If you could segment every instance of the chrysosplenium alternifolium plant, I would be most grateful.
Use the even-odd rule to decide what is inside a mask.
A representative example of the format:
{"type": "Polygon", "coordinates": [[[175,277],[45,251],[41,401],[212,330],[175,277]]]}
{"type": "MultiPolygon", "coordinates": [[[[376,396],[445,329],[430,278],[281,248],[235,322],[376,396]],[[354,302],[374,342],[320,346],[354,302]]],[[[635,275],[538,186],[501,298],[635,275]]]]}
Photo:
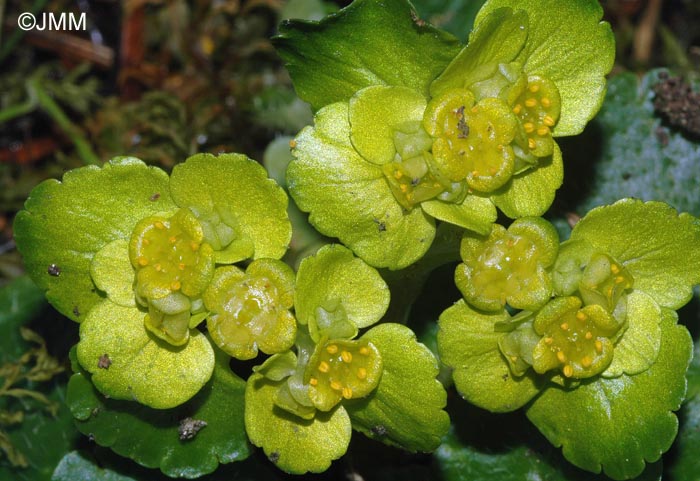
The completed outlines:
{"type": "Polygon", "coordinates": [[[439,363],[407,326],[386,321],[391,291],[376,266],[399,270],[421,259],[434,241],[437,221],[463,230],[455,281],[464,298],[441,314],[437,346],[442,363],[452,368],[455,387],[468,402],[498,413],[525,407],[528,418],[578,467],[620,479],[633,478],[668,449],[677,431],[676,411],[685,394],[685,375],[693,344],[674,311],[687,302],[700,278],[700,221],[660,203],[627,199],[589,212],[562,244],[555,229],[540,217],[549,207],[563,179],[563,159],[555,138],[579,133],[601,106],[614,49],[611,32],[595,0],[487,0],[464,48],[451,35],[417,21],[406,0],[358,0],[321,22],[287,22],[275,41],[300,95],[316,109],[315,121],[293,140],[287,183],[292,196],[320,233],[340,239],[302,260],[296,273],[283,259],[291,237],[286,194],[257,163],[240,154],[197,155],[176,166],[171,175],[128,157],[66,173],[62,182],[48,181],[35,188],[15,223],[16,239],[30,273],[58,311],[81,323],[67,399],[81,430],[118,453],[174,476],[197,477],[250,454],[249,442],[262,448],[272,462],[289,473],[321,472],[347,451],[352,430],[410,451],[432,452],[449,429],[445,390],[437,379],[439,363]],[[244,381],[236,373],[252,358],[257,362],[244,381]],[[507,226],[496,224],[497,209],[513,221],[507,226]]]}

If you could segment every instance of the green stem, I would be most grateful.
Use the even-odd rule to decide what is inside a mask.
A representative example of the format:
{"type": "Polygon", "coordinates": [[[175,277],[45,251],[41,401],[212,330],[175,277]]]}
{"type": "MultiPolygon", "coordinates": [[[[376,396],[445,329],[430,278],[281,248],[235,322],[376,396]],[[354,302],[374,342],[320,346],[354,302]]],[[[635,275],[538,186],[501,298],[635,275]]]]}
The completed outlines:
{"type": "MultiPolygon", "coordinates": [[[[10,36],[7,42],[0,49],[0,63],[4,60],[6,56],[10,54],[15,47],[22,38],[26,32],[26,31],[20,28],[16,28],[10,36]]],[[[32,6],[29,11],[33,14],[35,14],[41,10],[48,2],[48,0],[36,0],[32,6]]],[[[2,0],[3,5],[5,0],[2,0]]]]}
{"type": "Polygon", "coordinates": [[[21,104],[12,106],[0,111],[0,123],[6,122],[14,118],[22,116],[27,114],[34,110],[37,105],[36,98],[31,97],[21,104]]]}
{"type": "Polygon", "coordinates": [[[412,305],[420,293],[431,272],[440,266],[460,260],[461,229],[446,223],[440,223],[433,244],[423,257],[416,263],[404,269],[397,271],[382,269],[381,274],[389,286],[391,293],[390,305],[384,318],[390,322],[406,324],[411,310],[412,305]]]}
{"type": "Polygon", "coordinates": [[[101,164],[100,160],[93,150],[88,141],[84,136],[82,130],[73,124],[60,107],[43,88],[40,83],[38,78],[31,78],[28,83],[28,87],[30,91],[36,98],[38,104],[54,121],[72,141],[78,154],[85,164],[101,164]]]}

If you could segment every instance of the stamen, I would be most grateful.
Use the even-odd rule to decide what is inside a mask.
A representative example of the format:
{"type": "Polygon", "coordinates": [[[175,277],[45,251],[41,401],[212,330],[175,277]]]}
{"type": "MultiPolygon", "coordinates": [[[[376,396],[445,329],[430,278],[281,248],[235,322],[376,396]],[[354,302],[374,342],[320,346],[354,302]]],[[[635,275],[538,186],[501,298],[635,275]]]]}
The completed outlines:
{"type": "Polygon", "coordinates": [[[537,104],[537,100],[534,98],[529,98],[525,101],[525,105],[530,108],[535,107],[537,104]]]}
{"type": "Polygon", "coordinates": [[[534,150],[536,147],[536,143],[534,139],[530,138],[528,140],[528,147],[532,150],[534,150]]]}
{"type": "Polygon", "coordinates": [[[311,377],[309,381],[309,384],[313,386],[315,386],[319,383],[318,382],[317,378],[311,377]]]}
{"type": "Polygon", "coordinates": [[[336,354],[338,351],[338,346],[334,344],[331,344],[326,347],[327,352],[330,354],[336,354]]]}
{"type": "Polygon", "coordinates": [[[547,126],[543,126],[537,129],[537,134],[541,136],[544,136],[548,134],[549,133],[549,129],[547,126]]]}
{"type": "Polygon", "coordinates": [[[140,266],[144,266],[148,265],[148,259],[144,257],[139,257],[138,259],[138,263],[140,266]]]}
{"type": "Polygon", "coordinates": [[[554,120],[551,116],[547,115],[546,115],[543,120],[543,123],[547,126],[551,127],[555,125],[555,121],[554,120]]]}
{"type": "Polygon", "coordinates": [[[343,387],[341,383],[337,381],[333,381],[330,383],[330,387],[334,390],[339,391],[343,389],[343,387]]]}
{"type": "Polygon", "coordinates": [[[530,122],[527,122],[523,124],[523,126],[524,130],[528,133],[532,133],[533,132],[535,128],[534,124],[530,122]]]}
{"type": "Polygon", "coordinates": [[[356,375],[358,379],[362,380],[366,379],[367,375],[367,370],[364,368],[359,368],[356,375]]]}
{"type": "Polygon", "coordinates": [[[323,373],[328,373],[330,370],[330,365],[325,361],[323,361],[319,364],[318,369],[319,371],[323,373]]]}
{"type": "Polygon", "coordinates": [[[181,284],[180,281],[173,281],[170,286],[173,291],[179,290],[181,288],[181,284]]]}
{"type": "Polygon", "coordinates": [[[598,353],[602,353],[603,346],[601,341],[600,340],[596,340],[595,343],[595,349],[598,353]]]}
{"type": "Polygon", "coordinates": [[[551,100],[546,97],[543,97],[541,100],[542,106],[546,108],[549,108],[551,105],[551,100]]]}
{"type": "Polygon", "coordinates": [[[581,360],[581,365],[586,368],[590,367],[592,364],[592,358],[589,356],[584,356],[581,360]]]}
{"type": "Polygon", "coordinates": [[[562,330],[567,331],[569,328],[569,324],[566,322],[565,322],[561,324],[560,327],[562,330]]]}
{"type": "Polygon", "coordinates": [[[563,369],[563,373],[565,377],[569,378],[572,377],[573,373],[573,367],[572,369],[571,365],[565,365],[563,369]]]}
{"type": "Polygon", "coordinates": [[[353,394],[352,389],[348,387],[346,387],[342,389],[342,396],[346,399],[351,399],[353,394]]]}
{"type": "Polygon", "coordinates": [[[346,351],[342,351],[341,354],[341,358],[343,362],[347,363],[351,363],[352,361],[352,355],[350,352],[346,351]]]}
{"type": "Polygon", "coordinates": [[[564,363],[565,363],[567,359],[565,354],[561,351],[558,351],[556,355],[559,362],[564,363]]]}

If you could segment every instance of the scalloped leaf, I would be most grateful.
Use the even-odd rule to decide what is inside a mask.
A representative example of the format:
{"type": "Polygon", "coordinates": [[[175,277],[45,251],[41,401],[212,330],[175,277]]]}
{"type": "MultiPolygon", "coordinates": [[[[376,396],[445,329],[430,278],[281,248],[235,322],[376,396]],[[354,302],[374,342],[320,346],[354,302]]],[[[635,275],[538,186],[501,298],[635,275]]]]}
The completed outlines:
{"type": "Polygon", "coordinates": [[[564,178],[564,171],[561,150],[555,142],[554,151],[550,161],[540,160],[540,165],[533,170],[527,170],[515,176],[496,193],[492,197],[494,204],[507,216],[512,219],[528,216],[541,216],[548,210],[554,200],[557,189],[562,185],[564,178]]]}
{"type": "Polygon", "coordinates": [[[132,477],[127,475],[123,475],[108,468],[103,468],[90,458],[88,454],[77,451],[71,451],[63,457],[52,474],[51,481],[99,480],[100,481],[137,481],[132,477]]]}
{"type": "Polygon", "coordinates": [[[598,250],[611,256],[625,267],[634,279],[634,289],[647,293],[661,306],[676,309],[685,304],[692,297],[692,287],[700,282],[700,238],[700,220],[684,213],[679,215],[671,206],[660,202],[644,202],[633,199],[623,199],[614,204],[593,209],[577,223],[570,236],[571,240],[584,240],[598,250]]]}
{"type": "Polygon", "coordinates": [[[230,371],[228,355],[218,351],[212,379],[191,400],[173,409],[157,410],[132,402],[106,398],[91,384],[88,373],[82,371],[73,375],[69,381],[66,401],[76,420],[76,425],[82,433],[92,436],[99,445],[111,448],[116,453],[149,468],[159,468],[167,476],[194,478],[214,471],[219,465],[247,458],[251,454],[244,427],[244,398],[245,382],[230,371]],[[208,423],[191,440],[179,440],[179,422],[188,417],[208,423]]]}
{"type": "Polygon", "coordinates": [[[371,438],[415,452],[430,452],[437,448],[449,428],[449,416],[443,409],[446,405],[447,395],[442,385],[436,378],[439,373],[439,368],[437,360],[427,347],[417,341],[414,332],[401,324],[381,324],[368,331],[362,338],[373,343],[382,355],[383,371],[378,387],[368,397],[343,403],[355,428],[371,438]]]}
{"type": "Polygon", "coordinates": [[[15,218],[14,229],[15,238],[29,275],[46,293],[47,299],[59,312],[79,322],[91,308],[102,300],[102,295],[97,292],[90,276],[90,263],[96,252],[112,241],[129,237],[137,221],[144,217],[176,209],[170,197],[167,174],[158,168],[150,167],[134,157],[116,157],[100,168],[93,166],[85,167],[66,172],[61,182],[52,179],[43,182],[34,188],[24,207],[15,218]]]}
{"type": "Polygon", "coordinates": [[[309,220],[321,233],[338,239],[372,266],[399,269],[410,265],[422,256],[430,246],[435,235],[435,223],[418,207],[407,213],[395,199],[380,167],[374,165],[362,159],[352,146],[349,136],[348,104],[336,103],[323,108],[315,115],[315,126],[306,128],[295,138],[294,158],[287,171],[287,181],[290,192],[300,209],[310,213],[309,220]]]}
{"type": "Polygon", "coordinates": [[[115,399],[135,400],[143,404],[159,409],[166,409],[180,405],[193,397],[209,379],[214,367],[214,351],[204,335],[195,329],[190,330],[189,340],[182,346],[174,346],[153,336],[144,325],[144,312],[135,307],[123,307],[106,300],[90,311],[80,330],[81,339],[77,346],[77,357],[84,369],[92,374],[92,381],[99,390],[115,399]],[[100,360],[106,355],[111,363],[104,369],[100,360]]]}
{"type": "Polygon", "coordinates": [[[645,469],[645,462],[655,462],[671,445],[678,429],[678,421],[673,411],[679,408],[686,392],[685,373],[692,354],[692,341],[685,327],[676,325],[677,317],[674,311],[663,309],[661,348],[657,360],[648,370],[633,376],[624,375],[613,379],[599,378],[590,382],[585,382],[573,390],[551,387],[543,392],[527,409],[527,416],[556,447],[562,446],[564,455],[572,464],[598,474],[602,469],[606,475],[614,479],[628,479],[638,475],[645,469]]]}
{"type": "Polygon", "coordinates": [[[125,239],[116,239],[105,246],[96,253],[90,265],[91,276],[97,288],[106,293],[109,300],[121,306],[130,307],[136,307],[136,300],[134,292],[135,272],[129,258],[129,242],[125,239]]]}
{"type": "Polygon", "coordinates": [[[622,374],[634,375],[642,372],[656,361],[661,343],[661,329],[660,324],[662,317],[661,308],[647,295],[638,291],[634,291],[627,297],[627,320],[628,326],[619,342],[615,346],[612,362],[601,375],[605,377],[616,377],[622,374]]]}
{"type": "Polygon", "coordinates": [[[348,318],[358,328],[364,328],[377,322],[384,314],[388,308],[390,297],[389,289],[384,280],[375,269],[353,255],[351,251],[337,244],[323,246],[314,256],[305,258],[298,269],[295,297],[295,307],[298,323],[307,324],[315,319],[317,309],[326,305],[330,302],[340,301],[348,318]]]}
{"type": "Polygon", "coordinates": [[[484,75],[490,76],[490,71],[496,68],[498,64],[506,64],[512,62],[518,55],[522,49],[528,37],[528,16],[522,11],[514,12],[510,9],[501,9],[494,12],[483,20],[470,34],[468,43],[431,85],[430,90],[433,98],[453,88],[466,88],[475,82],[483,79],[484,75]]]}
{"type": "Polygon", "coordinates": [[[251,256],[247,250],[248,242],[252,242],[254,251],[252,257],[256,259],[268,257],[278,259],[284,255],[291,239],[291,226],[286,212],[288,200],[286,193],[274,180],[268,178],[267,173],[261,165],[242,154],[197,154],[187,159],[184,164],[179,164],[173,169],[170,185],[172,196],[180,207],[190,207],[199,219],[218,218],[235,230],[239,230],[244,239],[234,239],[228,247],[217,253],[217,262],[230,263],[239,261],[251,256]]]}
{"type": "Polygon", "coordinates": [[[285,60],[297,92],[300,97],[310,103],[315,110],[338,101],[347,101],[357,91],[370,85],[385,85],[409,87],[427,96],[429,84],[445,67],[459,50],[458,40],[448,33],[430,26],[414,23],[412,6],[406,0],[387,0],[380,2],[373,0],[356,0],[349,6],[319,22],[285,21],[280,27],[280,35],[273,40],[280,56],[285,60]]]}
{"type": "Polygon", "coordinates": [[[543,75],[554,81],[560,93],[562,102],[560,119],[553,130],[554,137],[579,134],[588,122],[599,110],[604,98],[606,83],[605,75],[609,73],[613,65],[615,52],[614,36],[609,24],[601,21],[603,10],[597,0],[488,0],[475,18],[475,27],[479,29],[480,23],[488,21],[488,15],[502,7],[525,10],[528,14],[529,24],[527,41],[515,60],[523,64],[524,71],[531,75],[543,75]]]}
{"type": "Polygon", "coordinates": [[[415,90],[406,87],[386,86],[377,85],[365,88],[355,94],[349,101],[349,119],[351,126],[351,142],[359,154],[365,159],[377,165],[382,165],[393,161],[397,152],[394,141],[394,130],[403,123],[410,122],[421,122],[427,103],[425,96],[415,90]]]}
{"type": "Polygon", "coordinates": [[[509,317],[505,311],[494,313],[485,313],[473,310],[462,299],[443,312],[439,318],[438,347],[441,361],[452,368],[455,385],[460,395],[473,404],[493,412],[508,412],[518,409],[532,399],[541,390],[531,373],[519,377],[514,377],[499,348],[498,341],[505,333],[495,331],[494,323],[506,321],[509,317]]]}
{"type": "Polygon", "coordinates": [[[457,204],[434,200],[424,202],[420,205],[427,214],[439,220],[447,222],[471,230],[480,234],[485,235],[489,233],[492,225],[497,220],[497,212],[493,203],[490,199],[474,195],[468,195],[461,204],[457,204]]]}
{"type": "Polygon", "coordinates": [[[321,472],[327,470],[333,460],[337,459],[347,451],[351,436],[351,424],[347,413],[342,406],[327,412],[317,411],[314,419],[306,420],[284,411],[275,405],[274,400],[281,383],[269,381],[260,374],[253,374],[248,380],[246,388],[245,401],[246,406],[245,415],[246,430],[251,442],[264,450],[271,462],[284,471],[294,474],[303,474],[307,472],[321,472]]]}
{"type": "MultiPolygon", "coordinates": [[[[538,439],[532,439],[533,434],[528,431],[523,434],[529,443],[512,446],[513,438],[521,433],[515,433],[509,428],[506,450],[484,450],[463,441],[457,432],[451,432],[443,439],[443,443],[434,455],[444,481],[491,481],[495,479],[502,481],[544,480],[549,481],[611,481],[605,475],[595,475],[578,469],[567,462],[550,446],[541,446],[538,439]]],[[[648,466],[644,473],[633,481],[661,481],[662,463],[658,462],[648,466]]],[[[503,426],[499,424],[492,426],[500,431],[503,426]]]]}

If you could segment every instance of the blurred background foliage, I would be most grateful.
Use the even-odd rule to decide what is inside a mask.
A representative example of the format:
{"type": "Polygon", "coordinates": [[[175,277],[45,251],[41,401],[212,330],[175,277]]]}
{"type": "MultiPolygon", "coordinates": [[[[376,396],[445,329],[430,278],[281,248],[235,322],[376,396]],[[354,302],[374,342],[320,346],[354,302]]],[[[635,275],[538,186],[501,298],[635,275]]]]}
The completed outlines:
{"type": "MultiPolygon", "coordinates": [[[[26,278],[12,239],[12,220],[33,187],[43,179],[60,177],[67,169],[104,161],[115,155],[133,155],[167,170],[196,152],[241,152],[265,162],[274,177],[281,179],[288,158],[288,139],[313,120],[309,106],[296,97],[289,78],[270,41],[281,19],[298,18],[317,20],[349,3],[343,0],[0,0],[0,480],[164,480],[160,474],[119,457],[78,433],[64,404],[68,350],[77,339],[77,326],[56,313],[44,302],[42,293],[26,278]],[[16,26],[22,12],[85,13],[87,31],[23,31],[16,26]]],[[[565,182],[549,215],[565,238],[574,222],[592,207],[627,196],[664,201],[700,217],[700,93],[700,3],[696,0],[602,0],[606,18],[613,26],[617,41],[617,58],[603,109],[581,136],[562,141],[566,168],[565,182]]],[[[493,415],[470,406],[448,389],[453,429],[434,455],[408,454],[353,435],[350,451],[326,473],[303,479],[384,480],[604,480],[570,466],[519,413],[493,415]]],[[[697,355],[690,370],[688,400],[680,412],[680,434],[671,451],[645,471],[639,480],[699,481],[700,473],[700,361],[697,355]]],[[[428,346],[434,346],[436,316],[460,296],[452,284],[453,266],[447,265],[413,282],[411,293],[420,292],[413,311],[402,313],[428,346]]],[[[465,41],[482,0],[413,0],[418,16],[465,41]]],[[[298,479],[278,473],[259,452],[246,461],[225,466],[205,479],[270,480],[298,479]]],[[[323,241],[306,226],[303,214],[294,210],[295,235],[289,260],[293,263],[323,241]]],[[[700,304],[697,295],[680,314],[696,340],[695,353],[700,355],[700,304]]]]}

